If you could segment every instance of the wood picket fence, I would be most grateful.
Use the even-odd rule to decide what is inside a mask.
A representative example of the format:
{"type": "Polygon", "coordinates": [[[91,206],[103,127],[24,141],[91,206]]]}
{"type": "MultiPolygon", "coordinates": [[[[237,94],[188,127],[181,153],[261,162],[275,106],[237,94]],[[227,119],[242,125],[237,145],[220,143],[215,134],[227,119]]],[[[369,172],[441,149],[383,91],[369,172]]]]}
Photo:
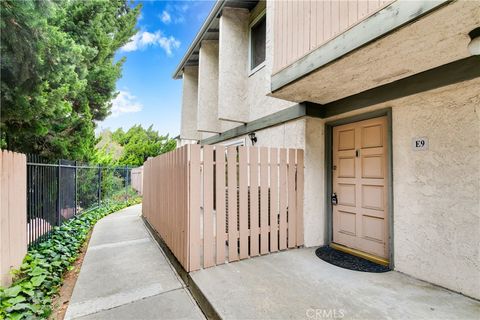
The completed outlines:
{"type": "Polygon", "coordinates": [[[141,167],[131,169],[131,184],[132,188],[138,192],[138,194],[142,195],[143,193],[143,189],[142,191],[143,185],[143,166],[141,167]]]}
{"type": "Polygon", "coordinates": [[[198,145],[188,145],[148,160],[144,163],[143,194],[143,215],[148,222],[158,233],[185,269],[191,271],[287,249],[303,245],[303,220],[304,152],[300,149],[269,148],[198,145]]]}
{"type": "Polygon", "coordinates": [[[23,154],[0,149],[0,286],[6,286],[10,285],[12,278],[11,269],[19,267],[27,251],[27,173],[26,156],[23,154]]]}

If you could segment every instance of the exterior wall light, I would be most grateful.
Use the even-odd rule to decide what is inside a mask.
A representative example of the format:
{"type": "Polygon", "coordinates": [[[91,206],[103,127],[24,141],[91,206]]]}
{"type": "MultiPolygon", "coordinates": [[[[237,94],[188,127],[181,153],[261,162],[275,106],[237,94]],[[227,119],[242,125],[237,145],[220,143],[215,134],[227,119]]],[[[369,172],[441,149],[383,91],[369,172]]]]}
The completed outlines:
{"type": "Polygon", "coordinates": [[[255,145],[256,141],[257,143],[257,138],[255,134],[255,132],[252,132],[248,134],[248,136],[250,139],[252,143],[252,146],[255,145]]]}
{"type": "Polygon", "coordinates": [[[480,26],[469,32],[469,35],[471,40],[469,44],[468,45],[468,49],[472,56],[473,55],[480,55],[480,26]]]}

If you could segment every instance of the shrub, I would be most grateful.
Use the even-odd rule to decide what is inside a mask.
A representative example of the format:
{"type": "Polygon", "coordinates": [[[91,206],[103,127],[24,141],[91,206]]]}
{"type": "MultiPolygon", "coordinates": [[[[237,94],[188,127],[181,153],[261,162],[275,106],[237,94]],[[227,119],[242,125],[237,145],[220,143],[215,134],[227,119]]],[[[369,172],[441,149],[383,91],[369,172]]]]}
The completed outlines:
{"type": "Polygon", "coordinates": [[[0,319],[16,319],[47,318],[52,312],[51,304],[53,295],[57,292],[63,281],[64,272],[72,269],[72,265],[76,260],[90,230],[97,221],[107,215],[123,208],[141,202],[139,197],[127,201],[107,203],[99,208],[85,213],[66,222],[59,227],[55,227],[49,239],[42,242],[28,251],[19,269],[14,271],[15,280],[9,288],[0,287],[0,319]]]}

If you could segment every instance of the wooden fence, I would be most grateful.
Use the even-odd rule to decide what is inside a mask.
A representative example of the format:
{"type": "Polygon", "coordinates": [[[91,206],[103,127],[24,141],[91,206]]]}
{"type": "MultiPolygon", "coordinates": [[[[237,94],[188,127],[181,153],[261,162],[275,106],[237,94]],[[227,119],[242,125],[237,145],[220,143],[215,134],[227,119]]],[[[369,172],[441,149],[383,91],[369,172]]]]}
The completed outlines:
{"type": "Polygon", "coordinates": [[[27,236],[26,229],[27,220],[26,184],[27,180],[26,163],[26,157],[24,154],[16,153],[4,150],[0,150],[0,267],[1,277],[0,285],[4,286],[8,286],[11,281],[10,269],[19,267],[27,251],[27,236]]]}
{"type": "Polygon", "coordinates": [[[176,150],[149,160],[144,164],[143,213],[146,219],[159,234],[186,270],[192,271],[238,260],[296,247],[303,245],[303,215],[304,155],[303,150],[291,149],[186,145],[176,150]]]}
{"type": "Polygon", "coordinates": [[[134,168],[131,171],[131,184],[132,188],[138,192],[141,196],[143,193],[143,165],[142,167],[134,168]]]}

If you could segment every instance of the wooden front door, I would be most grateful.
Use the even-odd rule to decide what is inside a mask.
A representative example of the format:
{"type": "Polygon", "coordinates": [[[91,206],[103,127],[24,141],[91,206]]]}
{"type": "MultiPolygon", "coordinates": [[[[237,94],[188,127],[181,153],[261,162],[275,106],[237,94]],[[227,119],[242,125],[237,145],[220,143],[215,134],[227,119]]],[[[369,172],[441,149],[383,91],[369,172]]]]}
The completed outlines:
{"type": "Polygon", "coordinates": [[[388,227],[387,214],[388,210],[387,183],[387,117],[381,117],[339,126],[333,128],[333,192],[337,197],[337,205],[333,199],[333,242],[351,248],[382,258],[387,259],[389,254],[388,241],[388,227]]]}

